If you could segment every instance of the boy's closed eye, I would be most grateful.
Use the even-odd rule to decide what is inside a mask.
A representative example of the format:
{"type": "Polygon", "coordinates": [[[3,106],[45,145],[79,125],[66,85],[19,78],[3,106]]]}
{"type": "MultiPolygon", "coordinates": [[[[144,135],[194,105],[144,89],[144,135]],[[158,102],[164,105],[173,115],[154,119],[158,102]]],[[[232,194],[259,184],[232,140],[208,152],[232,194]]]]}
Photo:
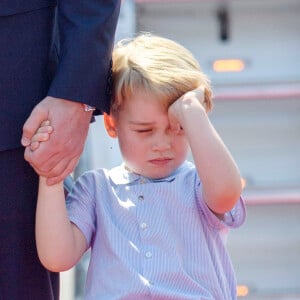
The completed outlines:
{"type": "Polygon", "coordinates": [[[152,125],[150,124],[133,123],[132,123],[130,127],[132,128],[130,129],[134,131],[134,132],[143,134],[144,133],[151,133],[154,129],[152,125]]]}
{"type": "Polygon", "coordinates": [[[136,132],[141,133],[149,133],[153,131],[152,128],[147,128],[143,129],[139,129],[135,130],[136,132]]]}

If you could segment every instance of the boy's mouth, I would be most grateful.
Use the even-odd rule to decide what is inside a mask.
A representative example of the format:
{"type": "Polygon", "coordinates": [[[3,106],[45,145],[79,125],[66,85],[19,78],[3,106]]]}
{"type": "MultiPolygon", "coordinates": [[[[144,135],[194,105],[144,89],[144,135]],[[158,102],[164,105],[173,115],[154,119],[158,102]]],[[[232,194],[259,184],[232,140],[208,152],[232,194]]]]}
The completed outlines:
{"type": "Polygon", "coordinates": [[[162,166],[167,164],[173,159],[166,157],[161,157],[163,158],[159,158],[151,159],[150,162],[155,165],[162,166]]]}

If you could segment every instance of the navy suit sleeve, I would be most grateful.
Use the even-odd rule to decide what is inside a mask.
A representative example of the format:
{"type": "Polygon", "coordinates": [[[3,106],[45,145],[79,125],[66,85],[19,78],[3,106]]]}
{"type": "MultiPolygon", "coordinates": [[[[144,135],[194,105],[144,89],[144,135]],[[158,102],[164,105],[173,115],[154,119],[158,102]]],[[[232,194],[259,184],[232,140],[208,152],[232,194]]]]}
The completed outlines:
{"type": "Polygon", "coordinates": [[[49,90],[48,95],[59,98],[85,103],[98,108],[99,111],[109,111],[110,94],[109,87],[111,79],[111,52],[113,47],[116,27],[119,15],[120,7],[120,0],[59,0],[58,5],[57,15],[59,38],[60,43],[59,52],[59,62],[52,82],[49,90]]]}

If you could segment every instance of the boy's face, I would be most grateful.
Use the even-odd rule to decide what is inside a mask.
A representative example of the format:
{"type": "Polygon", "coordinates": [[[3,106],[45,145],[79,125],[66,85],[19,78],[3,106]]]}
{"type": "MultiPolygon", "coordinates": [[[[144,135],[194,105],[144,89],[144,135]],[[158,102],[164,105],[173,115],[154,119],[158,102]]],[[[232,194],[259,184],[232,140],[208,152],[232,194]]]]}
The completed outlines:
{"type": "Polygon", "coordinates": [[[170,129],[170,126],[167,109],[157,100],[150,95],[142,92],[138,92],[129,99],[124,101],[115,118],[115,131],[119,141],[120,148],[125,164],[131,171],[144,176],[155,179],[166,177],[182,164],[188,154],[189,146],[186,138],[182,130],[178,133],[170,129]]]}

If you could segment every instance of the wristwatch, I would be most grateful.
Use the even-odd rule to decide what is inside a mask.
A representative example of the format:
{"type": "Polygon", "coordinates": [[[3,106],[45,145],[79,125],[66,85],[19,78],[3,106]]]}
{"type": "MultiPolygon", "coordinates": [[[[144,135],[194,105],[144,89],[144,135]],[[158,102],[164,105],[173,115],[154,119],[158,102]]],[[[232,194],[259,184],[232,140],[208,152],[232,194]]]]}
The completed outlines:
{"type": "Polygon", "coordinates": [[[95,111],[96,109],[96,108],[86,104],[83,104],[84,110],[86,112],[95,111]]]}

